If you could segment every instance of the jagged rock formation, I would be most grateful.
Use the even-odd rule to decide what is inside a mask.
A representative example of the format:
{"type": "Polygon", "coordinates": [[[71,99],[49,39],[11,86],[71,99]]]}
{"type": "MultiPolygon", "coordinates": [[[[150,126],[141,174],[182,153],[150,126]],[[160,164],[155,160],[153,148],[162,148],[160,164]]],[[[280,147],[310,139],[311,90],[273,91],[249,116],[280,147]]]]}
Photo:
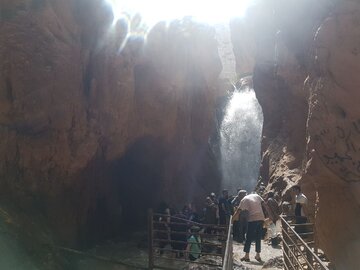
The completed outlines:
{"type": "Polygon", "coordinates": [[[254,88],[264,113],[263,146],[263,155],[261,171],[262,179],[268,185],[266,189],[273,189],[281,193],[284,200],[289,199],[288,188],[293,184],[299,182],[309,199],[316,225],[318,243],[338,269],[358,269],[360,257],[354,255],[360,253],[360,215],[359,140],[359,119],[358,92],[359,80],[357,75],[360,70],[358,55],[359,48],[360,4],[354,1],[265,1],[252,9],[248,18],[234,21],[232,26],[239,73],[254,72],[254,88]],[[250,49],[238,44],[236,39],[245,36],[256,46],[250,49]],[[250,59],[243,64],[241,59],[250,59]]]}
{"type": "Polygon", "coordinates": [[[147,208],[156,205],[161,199],[175,204],[191,201],[195,196],[218,188],[218,175],[208,140],[214,129],[214,115],[218,89],[217,83],[221,68],[213,29],[187,21],[173,22],[170,26],[160,23],[149,33],[145,42],[144,37],[128,37],[129,27],[123,20],[112,26],[112,13],[102,0],[46,1],[31,0],[7,1],[2,0],[0,18],[0,184],[2,196],[15,200],[24,208],[36,208],[43,213],[64,241],[82,240],[86,242],[112,235],[120,230],[122,224],[143,224],[147,208]]]}

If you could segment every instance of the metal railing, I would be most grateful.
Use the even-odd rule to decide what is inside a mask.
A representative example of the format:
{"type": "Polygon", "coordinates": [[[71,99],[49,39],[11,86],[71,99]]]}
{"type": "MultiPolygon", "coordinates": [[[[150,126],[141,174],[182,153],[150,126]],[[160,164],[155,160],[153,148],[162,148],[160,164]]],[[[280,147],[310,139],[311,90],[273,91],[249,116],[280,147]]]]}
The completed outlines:
{"type": "Polygon", "coordinates": [[[313,231],[314,225],[313,223],[308,223],[296,224],[286,220],[286,219],[290,217],[281,216],[282,230],[283,251],[284,267],[285,270],[297,270],[301,269],[312,270],[329,270],[328,268],[315,252],[317,249],[315,245],[314,230],[313,231]],[[313,247],[315,251],[311,248],[313,247]]]}
{"type": "Polygon", "coordinates": [[[232,215],[230,218],[229,226],[227,234],[226,246],[225,250],[224,259],[223,263],[222,270],[233,270],[233,241],[232,226],[233,228],[232,219],[232,215]]]}
{"type": "MultiPolygon", "coordinates": [[[[229,230],[230,226],[223,226],[212,224],[202,224],[194,222],[178,217],[155,213],[149,209],[148,220],[148,244],[149,250],[148,269],[178,269],[190,263],[194,264],[211,266],[216,267],[223,267],[225,264],[225,257],[229,252],[225,248],[231,249],[231,259],[232,257],[232,245],[228,248],[229,230]],[[200,236],[201,240],[196,245],[201,248],[201,252],[189,252],[195,255],[199,255],[199,258],[195,260],[190,260],[186,248],[188,244],[188,239],[192,234],[189,229],[193,226],[198,226],[201,230],[195,233],[196,236],[200,236]],[[206,256],[214,258],[218,258],[218,260],[203,260],[200,258],[206,256]]],[[[226,270],[231,268],[222,268],[226,270]]],[[[232,237],[230,232],[231,243],[232,237]]]]}

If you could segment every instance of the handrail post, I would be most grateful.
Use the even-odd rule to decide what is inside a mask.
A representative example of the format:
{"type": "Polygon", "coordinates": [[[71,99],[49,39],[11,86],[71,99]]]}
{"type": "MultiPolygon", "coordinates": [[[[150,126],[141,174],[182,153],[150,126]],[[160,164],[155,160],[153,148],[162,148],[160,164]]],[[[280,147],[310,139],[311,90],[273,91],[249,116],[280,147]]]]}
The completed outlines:
{"type": "Polygon", "coordinates": [[[230,241],[229,246],[230,244],[229,253],[230,253],[229,256],[230,257],[229,264],[229,269],[232,270],[233,268],[233,229],[232,216],[230,219],[230,228],[229,226],[230,234],[230,239],[229,239],[230,241]]]}
{"type": "Polygon", "coordinates": [[[317,256],[319,255],[318,250],[318,241],[317,237],[316,228],[315,221],[313,225],[314,239],[314,252],[317,256]]]}
{"type": "Polygon", "coordinates": [[[154,253],[153,244],[153,211],[154,210],[150,209],[148,211],[148,250],[149,254],[148,261],[148,268],[151,270],[153,270],[154,266],[154,256],[153,251],[154,253]]]}
{"type": "Polygon", "coordinates": [[[226,241],[226,246],[223,258],[222,270],[232,270],[233,268],[233,253],[232,230],[232,217],[230,217],[230,220],[228,226],[226,241]]]}

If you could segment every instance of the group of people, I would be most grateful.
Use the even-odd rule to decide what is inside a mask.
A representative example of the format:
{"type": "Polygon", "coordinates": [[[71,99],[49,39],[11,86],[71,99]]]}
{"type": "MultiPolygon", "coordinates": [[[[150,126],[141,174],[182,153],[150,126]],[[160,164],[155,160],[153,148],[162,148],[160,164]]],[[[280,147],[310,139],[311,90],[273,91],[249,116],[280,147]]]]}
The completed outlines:
{"type": "MultiPolygon", "coordinates": [[[[223,190],[223,195],[218,202],[219,224],[228,224],[231,215],[232,216],[233,228],[233,239],[238,242],[243,243],[245,240],[244,249],[245,254],[241,261],[251,261],[249,256],[251,243],[255,241],[255,248],[256,254],[255,259],[260,262],[262,260],[260,255],[261,251],[261,240],[264,236],[264,222],[267,218],[267,228],[272,247],[279,244],[277,229],[280,217],[282,211],[277,200],[276,201],[274,192],[268,192],[263,198],[255,193],[247,194],[247,191],[239,188],[236,196],[230,198],[227,190],[223,190]]],[[[307,212],[306,210],[307,200],[306,196],[302,193],[299,185],[295,185],[291,189],[293,195],[295,222],[297,224],[303,224],[307,222],[307,212]]],[[[298,226],[294,229],[299,233],[303,233],[306,227],[302,226],[298,226]]],[[[216,203],[212,202],[208,196],[207,204],[215,208],[216,203]]]]}
{"type": "MultiPolygon", "coordinates": [[[[214,227],[208,226],[191,226],[189,231],[189,221],[192,224],[203,224],[226,225],[232,220],[233,224],[233,239],[238,242],[243,243],[245,240],[244,247],[245,254],[241,260],[244,261],[251,261],[249,256],[251,243],[255,241],[256,260],[261,262],[261,240],[264,235],[264,222],[267,218],[267,225],[272,246],[278,245],[276,225],[279,221],[281,212],[279,204],[276,199],[273,192],[268,192],[263,198],[259,195],[255,193],[247,194],[247,191],[239,188],[235,196],[229,196],[228,190],[223,190],[220,198],[217,197],[215,193],[211,193],[206,199],[202,214],[198,213],[193,205],[187,205],[183,207],[181,211],[171,210],[166,205],[162,205],[158,212],[165,214],[159,220],[160,228],[164,231],[168,231],[167,235],[161,236],[164,241],[159,242],[160,254],[168,242],[164,239],[169,239],[171,244],[172,249],[176,252],[176,257],[184,257],[191,260],[195,260],[199,258],[201,254],[201,239],[199,232],[203,229],[204,233],[210,234],[214,234],[218,231],[214,227]]],[[[306,212],[307,197],[301,192],[301,187],[297,185],[292,187],[295,205],[294,205],[296,224],[307,223],[306,212]]]]}
{"type": "MultiPolygon", "coordinates": [[[[260,255],[261,251],[261,239],[263,238],[264,230],[264,222],[266,218],[268,221],[268,228],[272,245],[274,246],[278,245],[276,225],[279,222],[281,211],[279,204],[275,198],[273,192],[268,192],[263,198],[255,193],[243,196],[239,191],[238,195],[241,199],[233,215],[234,227],[234,240],[236,235],[240,230],[240,242],[244,234],[244,226],[245,228],[245,242],[243,250],[245,254],[241,259],[243,261],[251,261],[249,256],[251,243],[255,241],[255,252],[256,250],[255,260],[261,262],[262,260],[260,255]]],[[[291,188],[292,193],[294,196],[294,204],[295,224],[303,224],[307,222],[306,212],[307,198],[301,191],[300,186],[296,185],[291,188]]],[[[298,226],[296,229],[298,233],[304,232],[305,226],[298,226]]]]}
{"type": "Polygon", "coordinates": [[[175,254],[176,258],[180,258],[184,257],[189,260],[193,261],[199,258],[201,254],[201,239],[199,233],[201,229],[199,226],[193,225],[189,227],[189,224],[200,224],[200,218],[194,206],[190,204],[183,207],[180,211],[175,209],[170,209],[165,203],[161,203],[158,210],[158,213],[162,214],[159,218],[155,229],[158,231],[157,238],[161,240],[158,244],[159,248],[159,253],[163,254],[166,246],[170,243],[171,247],[175,254]]]}

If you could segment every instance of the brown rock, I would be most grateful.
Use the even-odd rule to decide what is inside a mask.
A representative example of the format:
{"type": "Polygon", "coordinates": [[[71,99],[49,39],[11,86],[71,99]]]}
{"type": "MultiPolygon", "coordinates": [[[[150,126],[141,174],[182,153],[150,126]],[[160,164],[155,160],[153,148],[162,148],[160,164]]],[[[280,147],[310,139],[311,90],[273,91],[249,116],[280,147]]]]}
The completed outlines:
{"type": "Polygon", "coordinates": [[[212,28],[189,21],[174,22],[168,27],[160,23],[150,32],[145,44],[143,37],[127,37],[128,28],[123,20],[112,26],[112,12],[100,1],[7,1],[1,4],[0,46],[0,159],[1,192],[24,207],[40,209],[65,242],[81,239],[85,243],[119,233],[124,218],[131,224],[144,225],[146,209],[155,206],[161,200],[179,204],[191,201],[203,193],[217,190],[218,180],[208,139],[214,129],[215,102],[218,96],[217,81],[221,68],[214,32],[212,28]]]}
{"type": "MultiPolygon", "coordinates": [[[[318,243],[338,269],[358,269],[359,258],[352,255],[360,253],[359,216],[359,201],[358,150],[358,121],[360,114],[358,103],[359,98],[358,85],[359,61],[358,57],[359,31],[359,4],[352,1],[343,1],[332,6],[332,15],[328,17],[328,3],[320,1],[316,3],[308,1],[288,1],[277,6],[269,1],[256,9],[269,5],[273,8],[275,16],[269,21],[275,21],[277,32],[269,25],[263,28],[253,26],[261,23],[262,17],[251,17],[250,29],[256,32],[254,36],[256,47],[254,52],[235,46],[238,64],[241,64],[242,55],[253,55],[255,60],[254,71],[254,87],[264,114],[264,123],[262,149],[263,155],[261,171],[262,181],[269,184],[267,188],[281,192],[285,200],[289,200],[287,188],[298,181],[310,201],[311,219],[315,218],[318,243]],[[274,51],[276,52],[275,62],[270,64],[263,59],[271,59],[274,51]],[[259,50],[263,47],[267,47],[264,57],[264,51],[259,50]]],[[[233,27],[233,34],[241,37],[242,33],[233,27]]]]}

